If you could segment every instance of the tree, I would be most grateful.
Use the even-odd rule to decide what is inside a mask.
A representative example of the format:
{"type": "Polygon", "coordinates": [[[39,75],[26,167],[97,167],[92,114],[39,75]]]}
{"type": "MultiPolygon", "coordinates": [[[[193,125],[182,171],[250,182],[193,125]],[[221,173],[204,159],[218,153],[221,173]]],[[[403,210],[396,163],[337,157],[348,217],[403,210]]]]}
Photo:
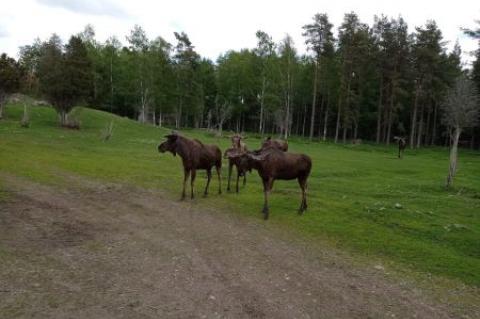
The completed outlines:
{"type": "Polygon", "coordinates": [[[444,50],[444,44],[442,41],[442,34],[434,21],[428,21],[425,27],[416,27],[415,41],[413,44],[412,50],[414,81],[414,97],[410,131],[410,148],[420,147],[424,131],[424,121],[425,105],[430,108],[432,101],[434,83],[438,82],[440,72],[439,68],[444,50]]]}
{"type": "Polygon", "coordinates": [[[294,46],[293,39],[287,34],[280,44],[279,49],[280,68],[279,68],[281,76],[281,84],[284,102],[283,117],[283,131],[284,139],[288,139],[290,133],[291,117],[291,113],[293,97],[293,83],[294,79],[293,79],[297,64],[297,59],[296,50],[294,46]]]}
{"type": "Polygon", "coordinates": [[[369,33],[367,25],[361,23],[357,15],[354,12],[345,14],[344,20],[339,29],[339,57],[341,61],[340,74],[340,83],[337,113],[337,117],[335,135],[335,144],[338,140],[340,125],[342,121],[343,133],[343,141],[346,141],[347,132],[354,122],[358,120],[358,112],[357,108],[360,103],[356,103],[358,99],[353,88],[352,84],[355,84],[354,79],[358,84],[359,80],[358,75],[356,71],[356,67],[366,60],[361,57],[360,52],[365,51],[364,47],[369,33]]]}
{"type": "Polygon", "coordinates": [[[165,113],[171,110],[170,105],[174,103],[173,98],[174,98],[175,80],[170,56],[172,49],[172,45],[160,37],[158,37],[150,43],[150,48],[148,52],[148,63],[150,67],[152,80],[151,94],[152,98],[151,100],[153,104],[152,115],[153,124],[156,125],[157,119],[156,115],[158,112],[158,125],[162,127],[163,117],[165,113]]]}
{"type": "Polygon", "coordinates": [[[147,120],[149,103],[151,103],[151,88],[152,84],[151,69],[148,63],[147,53],[149,49],[149,41],[144,30],[139,25],[135,25],[131,31],[129,36],[127,36],[127,40],[130,44],[130,50],[135,68],[134,74],[135,74],[136,91],[138,95],[138,99],[137,101],[139,108],[139,114],[138,119],[141,123],[145,123],[147,120]]]}
{"type": "MultiPolygon", "coordinates": [[[[175,49],[175,53],[173,57],[176,80],[176,94],[177,98],[175,120],[175,126],[177,129],[181,127],[184,114],[188,114],[193,108],[197,108],[202,101],[201,98],[201,88],[199,85],[196,72],[200,61],[200,57],[194,48],[188,36],[184,32],[180,33],[174,32],[177,43],[175,49]]],[[[193,114],[195,118],[197,114],[193,114]]]]}
{"type": "Polygon", "coordinates": [[[258,97],[260,105],[259,124],[259,133],[263,134],[265,129],[265,125],[266,101],[269,89],[272,83],[272,65],[275,58],[275,44],[273,41],[271,36],[264,32],[260,30],[256,32],[257,42],[257,47],[253,50],[259,60],[259,65],[261,81],[261,87],[259,91],[258,97]]]}
{"type": "Polygon", "coordinates": [[[110,112],[113,112],[114,106],[114,96],[115,92],[114,77],[114,67],[117,63],[120,47],[121,49],[121,44],[116,37],[110,37],[106,42],[103,48],[104,53],[103,55],[106,59],[108,67],[107,68],[107,78],[109,89],[109,101],[108,103],[110,108],[110,112]]]}
{"type": "Polygon", "coordinates": [[[42,52],[42,42],[37,37],[32,44],[23,46],[20,47],[20,55],[19,62],[23,70],[25,71],[25,75],[23,81],[23,88],[26,93],[34,96],[38,95],[38,80],[37,73],[42,52]]]}
{"type": "Polygon", "coordinates": [[[477,90],[473,82],[464,75],[458,77],[453,88],[449,90],[445,101],[443,105],[444,114],[443,119],[444,124],[450,128],[452,143],[450,153],[450,161],[446,184],[447,188],[451,186],[456,173],[458,142],[461,134],[464,129],[469,127],[473,127],[478,124],[480,112],[480,98],[477,90]]]}
{"type": "Polygon", "coordinates": [[[85,99],[91,90],[92,81],[91,62],[88,57],[87,48],[79,36],[72,36],[65,48],[65,53],[63,50],[60,38],[54,34],[47,43],[44,44],[42,49],[43,53],[39,63],[39,75],[41,92],[45,95],[49,102],[53,105],[60,117],[60,122],[63,127],[68,124],[68,114],[75,104],[85,99]]]}
{"type": "Polygon", "coordinates": [[[384,16],[379,17],[375,17],[374,32],[376,45],[378,49],[377,56],[377,64],[379,88],[379,95],[377,109],[376,143],[382,141],[389,145],[394,122],[400,109],[406,101],[408,89],[405,87],[409,69],[410,42],[408,32],[408,27],[404,20],[400,17],[397,19],[389,19],[384,16]]]}
{"type": "Polygon", "coordinates": [[[312,24],[308,24],[302,27],[306,31],[302,34],[307,38],[305,42],[310,50],[313,52],[314,66],[313,92],[311,112],[309,137],[311,141],[314,135],[315,113],[317,95],[320,60],[322,56],[333,44],[333,34],[331,30],[333,26],[329,21],[327,14],[317,14],[313,18],[314,22],[312,24]]]}
{"type": "Polygon", "coordinates": [[[8,57],[4,52],[0,57],[0,120],[3,115],[3,107],[9,94],[13,93],[19,89],[20,83],[21,73],[19,64],[12,58],[8,57]]]}

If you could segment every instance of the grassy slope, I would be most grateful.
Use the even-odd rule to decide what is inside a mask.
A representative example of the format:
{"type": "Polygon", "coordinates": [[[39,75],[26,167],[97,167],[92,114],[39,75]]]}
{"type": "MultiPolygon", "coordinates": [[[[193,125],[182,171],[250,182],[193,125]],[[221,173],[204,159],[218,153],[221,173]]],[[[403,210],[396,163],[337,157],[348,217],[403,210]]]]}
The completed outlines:
{"type": "MultiPolygon", "coordinates": [[[[447,192],[442,187],[447,169],[448,153],[445,149],[431,149],[414,152],[407,150],[404,160],[395,159],[395,149],[370,145],[344,146],[325,143],[309,143],[293,139],[290,143],[291,151],[308,153],[313,159],[313,171],[309,183],[309,211],[301,218],[296,213],[300,196],[297,182],[276,182],[271,200],[271,223],[282,225],[313,239],[325,240],[339,247],[420,273],[428,273],[480,286],[480,167],[480,153],[461,151],[458,173],[453,190],[447,192]],[[395,208],[396,203],[402,204],[402,209],[395,208]]],[[[76,109],[82,122],[82,131],[63,130],[56,126],[56,115],[52,109],[41,107],[31,107],[31,129],[19,128],[22,110],[21,106],[9,106],[6,110],[7,119],[0,122],[0,171],[23,176],[47,183],[62,183],[61,174],[64,171],[110,181],[129,183],[146,187],[167,189],[175,199],[180,195],[182,170],[180,160],[168,154],[159,155],[155,148],[167,130],[146,126],[102,112],[86,109],[76,109]],[[112,118],[115,122],[113,139],[107,143],[100,141],[101,131],[112,118]]],[[[258,175],[249,175],[247,188],[237,195],[228,193],[218,197],[216,178],[211,183],[211,196],[207,199],[197,197],[199,202],[222,207],[259,219],[262,202],[261,187],[258,175]]],[[[207,143],[217,143],[224,149],[230,144],[227,138],[216,138],[203,131],[184,131],[185,135],[198,138],[207,143]]],[[[199,173],[197,180],[197,195],[201,195],[201,189],[205,184],[204,173],[199,173]]],[[[251,136],[247,143],[255,149],[261,142],[251,136]]]]}

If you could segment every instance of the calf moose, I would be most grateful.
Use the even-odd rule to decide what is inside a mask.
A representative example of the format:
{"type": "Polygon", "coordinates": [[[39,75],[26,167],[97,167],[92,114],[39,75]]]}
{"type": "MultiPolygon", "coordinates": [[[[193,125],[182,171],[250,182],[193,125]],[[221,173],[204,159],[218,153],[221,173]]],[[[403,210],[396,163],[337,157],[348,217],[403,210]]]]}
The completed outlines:
{"type": "Polygon", "coordinates": [[[246,179],[247,165],[246,160],[234,155],[245,153],[247,150],[246,144],[241,140],[246,139],[238,133],[231,137],[232,147],[226,150],[224,154],[224,158],[228,159],[229,163],[228,174],[227,191],[230,191],[231,174],[233,166],[235,166],[237,171],[236,190],[237,194],[239,191],[239,178],[243,175],[243,187],[246,183],[246,179]]]}
{"type": "Polygon", "coordinates": [[[394,139],[395,140],[398,142],[398,158],[402,158],[404,151],[406,147],[406,141],[404,137],[399,137],[395,136],[394,139]]]}
{"type": "Polygon", "coordinates": [[[269,218],[269,211],[268,198],[273,186],[274,180],[290,180],[297,179],[302,191],[302,198],[298,213],[301,214],[307,209],[307,201],[306,197],[307,185],[307,180],[311,171],[312,163],[310,157],[304,154],[296,154],[284,152],[275,148],[268,148],[270,149],[255,151],[236,155],[248,159],[248,167],[256,169],[263,182],[264,192],[264,206],[262,211],[264,215],[265,220],[269,218]]]}
{"type": "Polygon", "coordinates": [[[241,151],[247,151],[247,149],[246,144],[242,141],[246,139],[247,138],[243,136],[238,134],[236,134],[231,137],[232,144],[232,148],[234,148],[241,151]]]}
{"type": "Polygon", "coordinates": [[[285,152],[289,151],[288,150],[288,142],[286,141],[281,140],[277,139],[272,139],[271,137],[267,137],[265,141],[264,140],[261,146],[261,150],[265,150],[269,148],[275,148],[285,152]]]}
{"type": "Polygon", "coordinates": [[[224,154],[224,158],[227,158],[229,161],[228,182],[227,187],[227,191],[230,191],[230,187],[232,167],[235,166],[237,171],[236,186],[236,192],[239,193],[239,180],[242,175],[243,177],[243,186],[247,185],[246,184],[246,177],[247,171],[252,171],[247,157],[243,156],[246,152],[242,152],[242,151],[235,148],[228,148],[224,154]]]}
{"type": "Polygon", "coordinates": [[[218,176],[219,190],[219,194],[221,194],[221,169],[222,161],[220,149],[214,145],[205,145],[197,139],[192,140],[179,135],[175,133],[165,136],[168,140],[158,145],[158,151],[162,153],[167,152],[171,152],[174,156],[178,153],[182,159],[184,170],[184,176],[182,196],[182,201],[185,197],[185,191],[187,179],[191,174],[191,198],[194,199],[194,182],[197,169],[205,169],[207,172],[207,183],[204,192],[205,197],[208,193],[208,188],[210,183],[212,166],[215,166],[218,176]]]}

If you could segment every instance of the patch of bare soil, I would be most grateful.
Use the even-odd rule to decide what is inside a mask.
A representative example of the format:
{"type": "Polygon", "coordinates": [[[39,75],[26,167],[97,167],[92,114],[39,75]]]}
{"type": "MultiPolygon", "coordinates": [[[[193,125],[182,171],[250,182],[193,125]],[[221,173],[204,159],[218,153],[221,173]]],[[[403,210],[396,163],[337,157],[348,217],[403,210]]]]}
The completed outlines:
{"type": "Polygon", "coordinates": [[[196,201],[178,202],[170,200],[161,193],[121,185],[101,184],[72,178],[71,186],[63,190],[33,183],[15,177],[4,177],[10,195],[6,201],[0,203],[0,318],[296,318],[454,318],[447,307],[433,302],[416,289],[392,282],[375,270],[360,269],[339,256],[278,235],[260,220],[254,220],[197,207],[196,201]]]}

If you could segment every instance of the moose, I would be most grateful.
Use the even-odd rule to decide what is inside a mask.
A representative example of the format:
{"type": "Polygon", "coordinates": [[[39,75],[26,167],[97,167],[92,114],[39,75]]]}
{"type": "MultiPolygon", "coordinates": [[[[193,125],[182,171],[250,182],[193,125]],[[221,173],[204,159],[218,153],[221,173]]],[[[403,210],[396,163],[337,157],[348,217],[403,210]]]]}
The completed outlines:
{"type": "Polygon", "coordinates": [[[306,190],[307,192],[307,180],[310,174],[312,163],[311,158],[304,154],[300,154],[288,153],[276,148],[268,148],[268,149],[236,154],[232,156],[247,160],[247,168],[251,168],[256,169],[263,183],[264,193],[264,206],[262,212],[266,221],[269,217],[269,210],[268,199],[275,180],[290,180],[297,179],[302,191],[302,198],[298,213],[302,214],[307,208],[306,190]]]}
{"type": "Polygon", "coordinates": [[[397,141],[398,145],[398,158],[402,158],[404,151],[406,147],[406,141],[404,137],[399,137],[395,136],[394,139],[395,140],[397,141]]]}
{"type": "Polygon", "coordinates": [[[240,192],[239,191],[239,180],[243,175],[243,186],[247,185],[246,184],[246,177],[247,171],[251,171],[251,167],[248,160],[245,156],[240,156],[246,153],[246,151],[242,151],[232,147],[226,150],[224,154],[224,158],[227,158],[229,161],[228,182],[227,187],[227,191],[230,191],[230,187],[232,167],[235,166],[237,171],[236,186],[236,193],[240,192]]]}
{"type": "Polygon", "coordinates": [[[243,186],[245,186],[246,182],[247,162],[246,160],[239,157],[233,156],[239,153],[243,153],[247,151],[246,144],[242,141],[246,138],[238,134],[236,134],[231,137],[232,147],[226,150],[224,154],[224,158],[228,159],[229,165],[228,172],[228,176],[227,191],[230,191],[230,187],[232,170],[233,166],[235,166],[237,171],[236,190],[237,194],[239,191],[239,178],[243,175],[243,186]]]}
{"type": "Polygon", "coordinates": [[[238,134],[236,134],[231,137],[232,144],[232,148],[234,148],[241,151],[247,151],[247,149],[246,144],[242,141],[246,139],[247,138],[243,136],[238,134]]]}
{"type": "Polygon", "coordinates": [[[261,150],[265,150],[271,148],[275,148],[285,152],[289,151],[288,150],[288,142],[286,141],[281,140],[277,139],[272,139],[269,135],[263,142],[261,146],[261,150]]]}
{"type": "Polygon", "coordinates": [[[173,133],[165,136],[168,139],[157,147],[160,153],[171,152],[175,157],[177,153],[182,159],[184,170],[184,176],[182,196],[181,199],[185,199],[186,183],[190,175],[191,182],[191,198],[194,199],[194,183],[197,169],[205,169],[207,173],[207,183],[204,192],[204,196],[207,196],[212,173],[211,172],[212,168],[215,166],[218,177],[219,188],[218,193],[221,194],[221,175],[222,155],[220,149],[214,145],[205,145],[197,139],[189,139],[174,132],[173,133]]]}

